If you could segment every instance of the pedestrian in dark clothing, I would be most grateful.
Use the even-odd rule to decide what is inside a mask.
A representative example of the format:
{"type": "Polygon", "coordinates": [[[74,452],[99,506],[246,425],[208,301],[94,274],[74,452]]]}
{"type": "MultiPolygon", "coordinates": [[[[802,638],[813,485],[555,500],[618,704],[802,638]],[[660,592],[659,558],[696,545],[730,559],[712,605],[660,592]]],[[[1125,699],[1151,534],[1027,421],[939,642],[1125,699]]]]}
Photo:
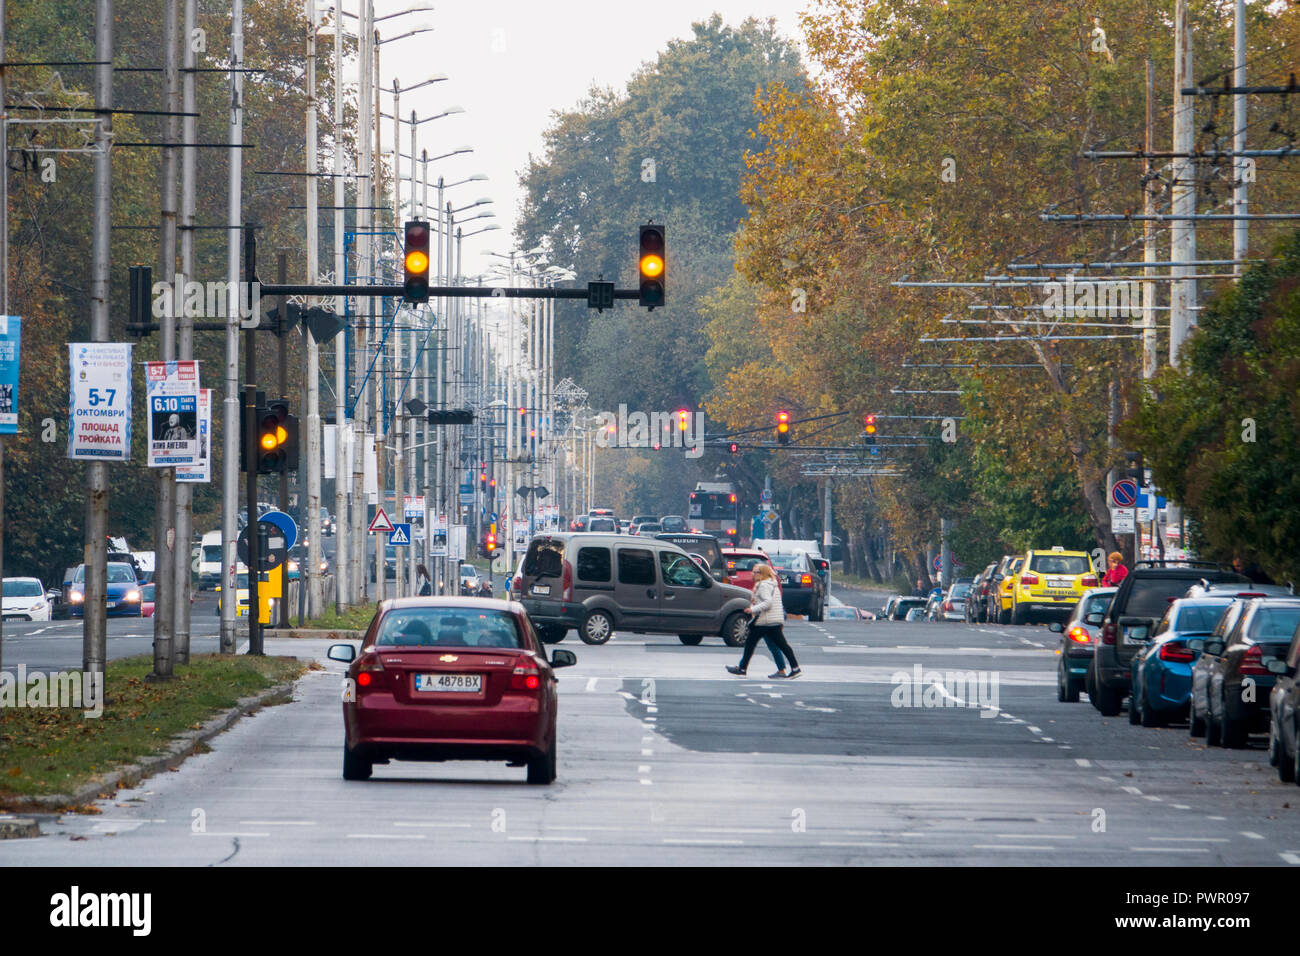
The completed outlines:
{"type": "Polygon", "coordinates": [[[739,666],[727,666],[727,672],[740,676],[746,676],[748,663],[759,640],[767,639],[778,648],[789,661],[791,668],[787,679],[799,678],[802,672],[795,655],[782,633],[785,614],[780,591],[772,568],[765,564],[757,564],[754,569],[755,586],[753,603],[746,609],[752,619],[739,666]]]}
{"type": "Polygon", "coordinates": [[[419,596],[431,596],[431,577],[429,571],[423,564],[419,564],[416,569],[417,577],[417,581],[422,578],[424,582],[420,587],[418,592],[419,596]]]}
{"type": "Polygon", "coordinates": [[[1247,577],[1255,584],[1271,584],[1275,583],[1257,562],[1252,560],[1249,564],[1245,563],[1242,556],[1238,555],[1233,557],[1232,566],[1234,571],[1247,577]]]}

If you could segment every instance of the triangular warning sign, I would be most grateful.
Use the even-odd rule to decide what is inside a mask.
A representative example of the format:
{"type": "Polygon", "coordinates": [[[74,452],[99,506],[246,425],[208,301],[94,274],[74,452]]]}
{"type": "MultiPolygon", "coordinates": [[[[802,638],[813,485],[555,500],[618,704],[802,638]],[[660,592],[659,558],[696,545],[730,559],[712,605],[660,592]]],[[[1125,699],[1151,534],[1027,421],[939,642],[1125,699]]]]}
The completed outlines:
{"type": "Polygon", "coordinates": [[[378,510],[368,529],[369,533],[382,532],[390,533],[395,529],[393,524],[382,507],[378,510]]]}
{"type": "Polygon", "coordinates": [[[409,544],[409,540],[400,527],[398,527],[390,534],[390,543],[395,545],[402,544],[409,544]]]}

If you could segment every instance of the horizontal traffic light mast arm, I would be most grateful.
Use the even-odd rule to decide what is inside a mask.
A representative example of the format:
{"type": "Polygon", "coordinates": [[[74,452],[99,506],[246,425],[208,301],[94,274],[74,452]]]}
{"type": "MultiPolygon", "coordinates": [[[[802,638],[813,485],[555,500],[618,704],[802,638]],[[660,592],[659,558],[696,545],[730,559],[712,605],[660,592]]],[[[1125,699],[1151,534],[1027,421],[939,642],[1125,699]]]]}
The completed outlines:
{"type": "MultiPolygon", "coordinates": [[[[766,425],[706,435],[706,443],[716,439],[720,439],[757,432],[772,431],[774,424],[766,424],[766,425]]],[[[799,419],[791,419],[784,424],[792,425],[832,418],[842,417],[853,414],[853,412],[835,412],[799,419]]]]}
{"type": "MultiPolygon", "coordinates": [[[[431,286],[429,288],[429,297],[470,298],[494,298],[572,299],[587,300],[589,291],[584,287],[579,289],[498,287],[484,286],[431,286]]],[[[259,284],[260,296],[313,296],[402,297],[406,291],[403,284],[386,285],[259,284]]],[[[614,298],[637,300],[641,294],[638,289],[614,289],[614,298]]]]}

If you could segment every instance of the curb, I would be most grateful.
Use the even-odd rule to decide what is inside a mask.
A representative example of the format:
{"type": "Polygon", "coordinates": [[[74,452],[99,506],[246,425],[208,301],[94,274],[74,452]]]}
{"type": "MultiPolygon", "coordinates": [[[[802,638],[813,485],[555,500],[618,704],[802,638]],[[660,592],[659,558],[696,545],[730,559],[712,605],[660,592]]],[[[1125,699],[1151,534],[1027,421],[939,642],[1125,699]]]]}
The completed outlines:
{"type": "Polygon", "coordinates": [[[263,638],[332,640],[339,641],[360,641],[365,635],[365,630],[343,630],[299,628],[287,629],[263,629],[263,638]]]}
{"type": "Polygon", "coordinates": [[[177,768],[190,756],[199,751],[200,746],[228,729],[241,718],[265,706],[291,702],[295,681],[276,685],[253,696],[238,700],[235,707],[218,714],[206,722],[201,728],[176,735],[162,753],[147,757],[91,781],[72,793],[37,796],[11,795],[0,797],[0,809],[57,812],[69,807],[85,805],[100,797],[110,795],[119,789],[129,789],[157,773],[177,768]]]}
{"type": "Polygon", "coordinates": [[[37,837],[41,835],[36,819],[30,818],[0,817],[0,840],[37,837]]]}

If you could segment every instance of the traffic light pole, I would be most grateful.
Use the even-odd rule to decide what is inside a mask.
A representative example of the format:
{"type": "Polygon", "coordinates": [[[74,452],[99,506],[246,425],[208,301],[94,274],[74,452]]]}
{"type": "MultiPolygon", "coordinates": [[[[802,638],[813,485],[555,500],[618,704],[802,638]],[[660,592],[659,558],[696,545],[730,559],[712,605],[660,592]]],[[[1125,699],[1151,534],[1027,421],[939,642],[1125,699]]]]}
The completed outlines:
{"type": "MultiPolygon", "coordinates": [[[[256,385],[256,359],[255,336],[248,334],[245,338],[244,440],[246,483],[248,558],[246,563],[249,581],[248,619],[249,625],[249,642],[248,655],[263,656],[258,582],[261,559],[257,530],[258,512],[257,508],[259,460],[257,441],[258,431],[256,385]]],[[[256,236],[252,227],[245,226],[245,281],[249,283],[256,281],[256,236]]],[[[233,598],[235,614],[238,610],[237,574],[233,598]]]]}
{"type": "MultiPolygon", "coordinates": [[[[278,380],[280,397],[287,402],[288,388],[288,357],[287,298],[281,298],[277,309],[278,335],[278,380]]],[[[289,613],[288,570],[287,566],[282,570],[284,585],[278,607],[278,626],[284,628],[290,627],[289,613]]],[[[289,494],[289,473],[286,467],[279,472],[278,491],[278,506],[281,511],[287,511],[289,494]]],[[[287,253],[281,251],[277,256],[277,278],[282,284],[287,278],[287,253]]],[[[306,585],[305,568],[300,567],[299,588],[306,585]]],[[[250,510],[250,523],[253,514],[250,510]]]]}

